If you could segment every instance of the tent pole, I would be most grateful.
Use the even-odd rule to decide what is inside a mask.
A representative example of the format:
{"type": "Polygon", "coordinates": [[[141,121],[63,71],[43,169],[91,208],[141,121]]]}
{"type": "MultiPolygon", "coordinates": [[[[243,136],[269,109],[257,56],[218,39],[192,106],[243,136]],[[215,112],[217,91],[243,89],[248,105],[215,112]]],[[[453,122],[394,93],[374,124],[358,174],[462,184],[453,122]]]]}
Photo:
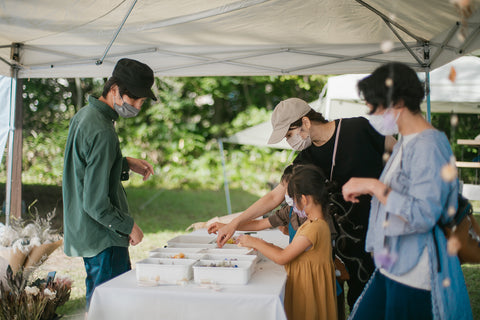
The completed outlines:
{"type": "Polygon", "coordinates": [[[10,217],[12,213],[15,217],[20,218],[21,214],[21,200],[22,196],[21,191],[21,154],[22,150],[21,146],[22,142],[21,126],[21,110],[17,110],[17,104],[21,107],[21,95],[17,92],[22,89],[18,87],[18,67],[14,65],[11,70],[10,112],[8,146],[7,171],[5,209],[6,225],[10,225],[10,217]]]}
{"type": "Polygon", "coordinates": [[[227,207],[228,214],[232,214],[231,203],[229,191],[228,179],[226,171],[225,158],[223,145],[223,141],[224,140],[220,139],[218,141],[221,154],[222,165],[224,178],[224,187],[226,199],[227,207]]]}
{"type": "Polygon", "coordinates": [[[431,109],[430,90],[430,69],[431,68],[427,67],[425,69],[425,79],[426,79],[425,83],[425,87],[427,103],[427,120],[430,124],[431,122],[431,109]]]}
{"type": "Polygon", "coordinates": [[[428,42],[425,42],[423,46],[424,59],[425,79],[425,90],[427,102],[427,120],[430,124],[431,122],[431,111],[430,90],[430,67],[431,63],[430,56],[430,46],[428,42]]]}
{"type": "Polygon", "coordinates": [[[97,60],[96,63],[97,65],[101,65],[103,62],[107,54],[117,37],[124,25],[128,17],[132,11],[134,7],[137,2],[137,0],[134,0],[129,9],[123,20],[117,29],[116,32],[113,37],[106,49],[101,59],[97,60]]]}

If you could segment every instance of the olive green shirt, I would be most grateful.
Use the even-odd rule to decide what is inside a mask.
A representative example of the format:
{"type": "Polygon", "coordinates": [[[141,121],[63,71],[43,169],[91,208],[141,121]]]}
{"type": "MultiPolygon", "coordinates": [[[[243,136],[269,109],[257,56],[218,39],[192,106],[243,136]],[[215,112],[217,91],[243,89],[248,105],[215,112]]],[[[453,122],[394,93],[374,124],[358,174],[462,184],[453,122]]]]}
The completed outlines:
{"type": "Polygon", "coordinates": [[[127,199],[121,181],[123,177],[128,179],[128,163],[122,155],[117,134],[114,127],[114,121],[119,118],[117,112],[104,103],[93,97],[89,97],[89,104],[78,111],[71,121],[65,150],[63,180],[64,234],[64,252],[69,256],[93,257],[108,247],[117,246],[128,247],[130,234],[134,223],[132,218],[129,214],[127,199]]]}

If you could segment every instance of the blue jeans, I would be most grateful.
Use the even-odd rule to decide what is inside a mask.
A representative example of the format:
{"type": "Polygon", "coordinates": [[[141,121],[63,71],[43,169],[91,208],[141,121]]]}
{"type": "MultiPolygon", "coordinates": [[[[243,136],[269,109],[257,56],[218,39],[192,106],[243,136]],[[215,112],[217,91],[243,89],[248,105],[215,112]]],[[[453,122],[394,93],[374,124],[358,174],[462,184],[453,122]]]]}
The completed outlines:
{"type": "Polygon", "coordinates": [[[91,299],[95,288],[101,284],[121,274],[131,270],[131,264],[129,254],[128,247],[109,247],[93,257],[83,258],[87,276],[85,281],[86,285],[86,308],[88,312],[91,299]]]}
{"type": "Polygon", "coordinates": [[[390,279],[377,271],[367,286],[364,292],[357,302],[352,319],[353,320],[363,319],[376,320],[408,320],[417,319],[426,320],[433,319],[431,299],[431,291],[424,290],[411,287],[390,279]]]}

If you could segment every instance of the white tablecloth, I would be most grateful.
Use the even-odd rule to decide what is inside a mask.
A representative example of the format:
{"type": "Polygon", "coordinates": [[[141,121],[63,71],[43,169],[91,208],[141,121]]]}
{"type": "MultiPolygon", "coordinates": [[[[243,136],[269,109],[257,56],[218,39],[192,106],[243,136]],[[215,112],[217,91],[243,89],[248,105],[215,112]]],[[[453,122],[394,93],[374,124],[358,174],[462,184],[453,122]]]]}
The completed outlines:
{"type": "MultiPolygon", "coordinates": [[[[220,290],[202,287],[190,281],[186,286],[167,285],[152,287],[142,287],[137,284],[135,270],[130,271],[97,287],[93,295],[88,316],[88,320],[125,319],[186,319],[231,320],[235,319],[250,320],[286,319],[283,306],[283,302],[286,278],[286,273],[283,267],[278,265],[263,257],[257,264],[255,272],[247,285],[219,285],[220,290]]],[[[288,237],[277,230],[265,230],[253,235],[259,237],[283,247],[288,244],[288,237]]],[[[201,234],[201,231],[197,231],[193,234],[201,234]]]]}

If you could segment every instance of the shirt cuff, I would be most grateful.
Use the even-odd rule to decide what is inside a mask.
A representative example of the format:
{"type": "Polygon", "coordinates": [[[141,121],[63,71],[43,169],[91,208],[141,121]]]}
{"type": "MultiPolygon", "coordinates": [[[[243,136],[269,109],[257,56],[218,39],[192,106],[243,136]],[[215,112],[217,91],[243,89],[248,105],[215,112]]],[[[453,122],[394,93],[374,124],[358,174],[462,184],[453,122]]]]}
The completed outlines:
{"type": "Polygon", "coordinates": [[[122,166],[121,177],[121,181],[125,181],[129,180],[129,173],[130,169],[126,158],[125,156],[122,160],[122,166]]]}
{"type": "Polygon", "coordinates": [[[129,216],[125,216],[125,220],[121,223],[114,225],[109,225],[110,228],[113,229],[118,233],[123,236],[127,236],[131,233],[133,228],[134,222],[133,218],[129,216]]]}

